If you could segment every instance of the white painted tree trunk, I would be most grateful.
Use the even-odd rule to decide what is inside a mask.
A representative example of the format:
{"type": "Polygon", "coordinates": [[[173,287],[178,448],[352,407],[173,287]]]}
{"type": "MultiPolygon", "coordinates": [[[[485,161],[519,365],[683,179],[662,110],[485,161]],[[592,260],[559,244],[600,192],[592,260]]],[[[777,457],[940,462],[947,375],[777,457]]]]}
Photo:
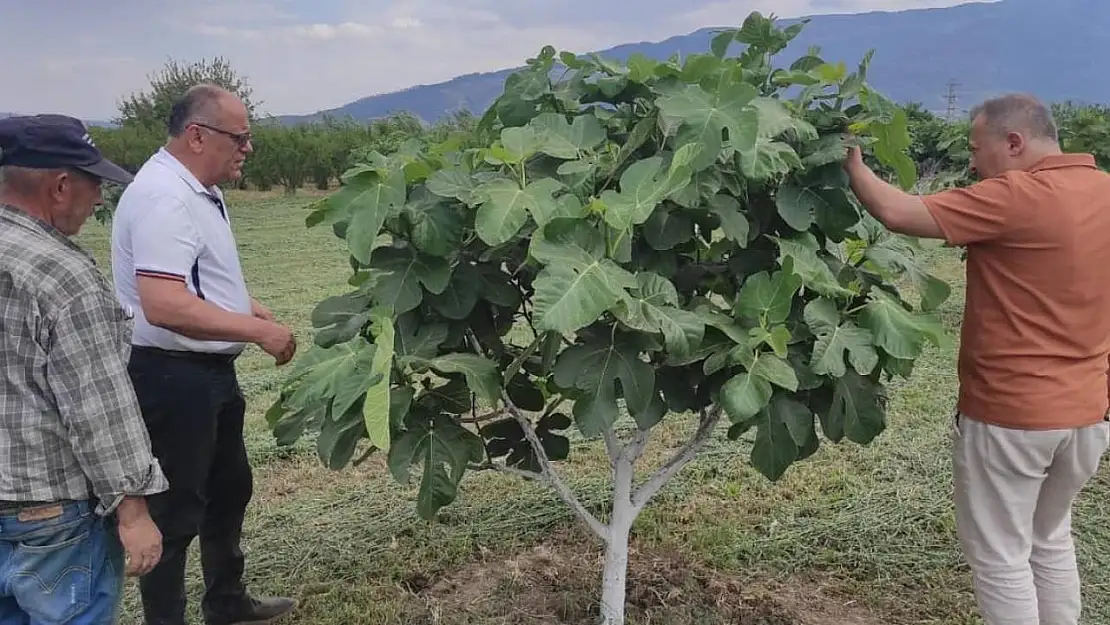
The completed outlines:
{"type": "Polygon", "coordinates": [[[607,529],[605,559],[603,568],[600,612],[602,625],[624,625],[629,547],[631,528],[641,509],[633,504],[632,486],[635,460],[627,447],[610,443],[613,478],[613,498],[610,521],[607,529]]]}
{"type": "Polygon", "coordinates": [[[614,507],[613,519],[610,523],[602,579],[602,587],[600,611],[603,625],[625,625],[625,603],[629,554],[629,543],[631,526],[639,512],[629,506],[620,512],[614,507]],[[622,523],[617,522],[622,513],[627,516],[627,520],[622,519],[622,523]]]}
{"type": "Polygon", "coordinates": [[[584,507],[572,491],[561,479],[548,458],[531,422],[512,402],[503,390],[503,398],[509,411],[520,424],[539,461],[541,473],[534,473],[496,465],[489,467],[548,483],[560,497],[593,532],[606,543],[606,549],[603,569],[600,617],[602,625],[624,625],[630,536],[632,524],[646,505],[659,490],[699,453],[712,435],[722,413],[720,408],[715,406],[702,411],[699,416],[698,428],[690,439],[637,489],[633,490],[634,466],[641,456],[648,441],[649,431],[637,429],[628,443],[622,443],[612,429],[604,433],[604,438],[613,474],[613,495],[610,523],[602,523],[584,507]]]}

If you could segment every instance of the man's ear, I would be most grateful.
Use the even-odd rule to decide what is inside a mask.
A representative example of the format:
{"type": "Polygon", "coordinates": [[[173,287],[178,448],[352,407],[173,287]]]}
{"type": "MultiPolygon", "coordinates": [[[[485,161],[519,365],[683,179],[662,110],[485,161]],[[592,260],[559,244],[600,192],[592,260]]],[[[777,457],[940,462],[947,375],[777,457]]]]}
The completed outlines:
{"type": "Polygon", "coordinates": [[[73,183],[72,176],[68,171],[60,170],[51,174],[50,181],[49,190],[52,198],[57,201],[61,201],[65,196],[73,183]]]}
{"type": "Polygon", "coordinates": [[[202,151],[205,131],[203,128],[197,125],[191,125],[186,129],[185,134],[189,148],[193,153],[198,154],[202,151]]]}
{"type": "Polygon", "coordinates": [[[1008,150],[1011,156],[1016,156],[1023,152],[1027,143],[1025,138],[1021,133],[1015,132],[1009,132],[1007,135],[1008,150]]]}

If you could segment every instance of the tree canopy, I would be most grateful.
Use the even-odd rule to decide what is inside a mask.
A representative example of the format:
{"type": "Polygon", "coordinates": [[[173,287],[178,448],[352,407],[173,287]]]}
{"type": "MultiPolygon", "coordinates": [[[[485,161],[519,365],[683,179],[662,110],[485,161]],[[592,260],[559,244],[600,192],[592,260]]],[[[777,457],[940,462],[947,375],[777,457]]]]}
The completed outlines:
{"type": "Polygon", "coordinates": [[[661,61],[635,55],[623,64],[591,55],[558,54],[549,46],[506,80],[505,89],[467,141],[409,142],[390,155],[372,152],[344,175],[342,188],[312,206],[307,226],[329,225],[345,243],[352,269],[349,292],[327,298],[312,311],[316,345],[299,358],[266,418],[283,445],[312,431],[322,460],[335,469],[376,450],[384,452],[390,473],[405,484],[420,472],[416,509],[429,520],[458,497],[460,480],[471,470],[497,470],[547,482],[608,546],[602,595],[607,623],[621,623],[628,535],[632,522],[657,491],[701,450],[725,417],[730,440],[753,434],[750,462],[772,481],[819,449],[821,438],[867,444],[885,429],[886,381],[909,373],[927,344],[945,341],[943,326],[930,312],[949,296],[949,287],[916,262],[914,241],[889,233],[860,209],[842,167],[848,141],[862,142],[878,165],[907,189],[917,181],[905,111],[866,84],[869,54],[854,72],[812,50],[783,69],[771,63],[805,24],[779,28],[755,12],[740,27],[716,34],[709,52],[661,61]],[[567,432],[572,426],[584,437],[603,440],[611,462],[614,495],[608,524],[587,511],[560,478],[555,463],[572,459],[567,432]],[[637,487],[632,470],[656,427],[667,419],[692,419],[697,424],[687,443],[637,487]]]}
{"type": "Polygon", "coordinates": [[[245,103],[249,112],[253,118],[257,104],[251,100],[252,90],[245,79],[235,71],[228,60],[221,57],[185,63],[170,58],[163,68],[150,77],[150,85],[147,90],[132,94],[119,102],[119,116],[113,121],[123,127],[136,126],[164,133],[172,106],[191,86],[203,82],[210,82],[237,94],[245,103]]]}

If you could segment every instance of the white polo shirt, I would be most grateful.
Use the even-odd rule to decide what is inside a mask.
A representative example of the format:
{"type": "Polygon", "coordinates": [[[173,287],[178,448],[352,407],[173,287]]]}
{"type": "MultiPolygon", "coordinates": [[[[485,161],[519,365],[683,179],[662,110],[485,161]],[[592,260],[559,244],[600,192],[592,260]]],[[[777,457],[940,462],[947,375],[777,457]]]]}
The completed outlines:
{"type": "Polygon", "coordinates": [[[183,282],[190,292],[226,310],[247,314],[251,313],[250,299],[242,273],[237,247],[219,187],[205,188],[183,164],[163,148],[145,163],[122,194],[112,219],[111,261],[115,288],[120,304],[134,312],[135,325],[132,339],[134,344],[172,350],[232,354],[242,351],[244,343],[201,341],[150,325],[143,314],[137,289],[137,276],[146,276],[183,282]]]}

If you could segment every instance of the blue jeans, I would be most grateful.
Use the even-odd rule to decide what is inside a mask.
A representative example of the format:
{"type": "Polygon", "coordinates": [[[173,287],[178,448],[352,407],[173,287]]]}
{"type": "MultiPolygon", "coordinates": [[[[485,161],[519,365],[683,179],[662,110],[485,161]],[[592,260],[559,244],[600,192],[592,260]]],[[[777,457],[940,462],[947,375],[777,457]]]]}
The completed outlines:
{"type": "Polygon", "coordinates": [[[116,622],[124,578],[123,551],[114,521],[97,516],[87,501],[62,504],[59,512],[21,520],[19,511],[0,511],[0,625],[111,625],[116,622]]]}

